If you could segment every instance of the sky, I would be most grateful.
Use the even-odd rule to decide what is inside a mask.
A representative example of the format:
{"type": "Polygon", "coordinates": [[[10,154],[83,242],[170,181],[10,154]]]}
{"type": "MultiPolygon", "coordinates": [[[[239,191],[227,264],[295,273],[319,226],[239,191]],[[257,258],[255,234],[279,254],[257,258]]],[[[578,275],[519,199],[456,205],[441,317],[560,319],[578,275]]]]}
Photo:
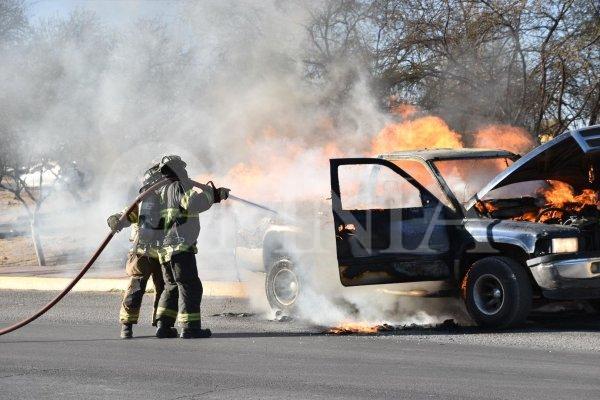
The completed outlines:
{"type": "Polygon", "coordinates": [[[117,25],[124,24],[131,21],[140,18],[164,17],[168,18],[175,15],[178,1],[174,0],[31,0],[29,3],[31,16],[34,20],[66,16],[76,9],[86,9],[94,12],[106,23],[117,25]]]}

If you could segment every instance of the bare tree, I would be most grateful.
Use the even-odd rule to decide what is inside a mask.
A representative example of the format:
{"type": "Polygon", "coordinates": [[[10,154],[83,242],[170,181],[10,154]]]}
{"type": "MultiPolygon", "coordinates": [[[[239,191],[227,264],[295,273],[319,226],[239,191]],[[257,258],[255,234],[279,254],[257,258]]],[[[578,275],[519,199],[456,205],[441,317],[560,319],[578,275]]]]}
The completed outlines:
{"type": "Polygon", "coordinates": [[[312,49],[307,64],[310,78],[322,79],[338,64],[358,60],[357,64],[369,66],[375,92],[383,100],[391,96],[441,114],[456,128],[467,131],[482,122],[498,122],[523,126],[534,134],[554,135],[572,126],[597,123],[598,119],[600,92],[598,75],[599,67],[600,7],[596,0],[526,0],[520,1],[498,0],[391,0],[357,1],[331,0],[313,11],[313,23],[307,27],[312,49]]]}
{"type": "Polygon", "coordinates": [[[2,0],[0,3],[0,45],[10,44],[21,40],[27,33],[29,27],[26,15],[24,1],[20,0],[2,0]]]}
{"type": "MultiPolygon", "coordinates": [[[[65,179],[65,171],[73,169],[72,162],[81,159],[89,149],[89,140],[74,140],[77,136],[71,133],[73,129],[80,129],[83,124],[47,117],[59,99],[64,99],[65,87],[72,83],[65,79],[63,60],[57,49],[67,46],[78,49],[78,40],[83,41],[82,36],[99,31],[88,14],[74,14],[70,20],[46,21],[33,29],[27,24],[24,2],[8,0],[0,2],[0,43],[0,57],[5,61],[0,68],[5,76],[15,76],[10,84],[5,84],[0,95],[0,190],[8,191],[21,203],[30,223],[30,230],[38,263],[42,267],[46,262],[40,234],[40,210],[48,198],[59,186],[79,199],[80,189],[75,181],[65,179]],[[49,120],[58,125],[50,125],[49,120]]],[[[85,139],[85,130],[81,129],[80,139],[85,139]]],[[[98,53],[102,47],[96,46],[92,50],[98,53]]],[[[82,45],[79,50],[85,50],[82,45]]]]}
{"type": "Polygon", "coordinates": [[[23,206],[27,214],[30,224],[31,234],[39,267],[46,265],[45,257],[39,233],[39,212],[42,205],[50,193],[50,190],[45,191],[44,173],[46,164],[44,160],[40,160],[35,166],[29,159],[26,163],[19,156],[11,142],[15,137],[6,132],[2,132],[2,153],[0,156],[0,190],[4,190],[13,194],[15,199],[19,201],[23,206]],[[35,178],[35,182],[31,181],[35,178]]]}

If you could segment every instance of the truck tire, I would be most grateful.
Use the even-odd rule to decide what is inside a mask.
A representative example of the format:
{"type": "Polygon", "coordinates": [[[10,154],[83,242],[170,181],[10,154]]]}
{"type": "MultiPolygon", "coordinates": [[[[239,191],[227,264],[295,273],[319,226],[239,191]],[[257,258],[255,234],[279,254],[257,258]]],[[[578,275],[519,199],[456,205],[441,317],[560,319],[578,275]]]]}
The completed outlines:
{"type": "Polygon", "coordinates": [[[511,327],[524,323],[531,309],[532,299],[532,290],[530,280],[522,265],[510,258],[493,256],[476,261],[467,272],[461,283],[461,293],[467,309],[471,317],[479,326],[499,329],[511,327]]]}
{"type": "Polygon", "coordinates": [[[297,272],[295,265],[291,258],[285,256],[281,256],[274,261],[268,271],[266,276],[265,287],[267,299],[272,309],[278,311],[288,316],[294,315],[297,310],[298,300],[300,296],[301,284],[301,279],[297,272]]]}

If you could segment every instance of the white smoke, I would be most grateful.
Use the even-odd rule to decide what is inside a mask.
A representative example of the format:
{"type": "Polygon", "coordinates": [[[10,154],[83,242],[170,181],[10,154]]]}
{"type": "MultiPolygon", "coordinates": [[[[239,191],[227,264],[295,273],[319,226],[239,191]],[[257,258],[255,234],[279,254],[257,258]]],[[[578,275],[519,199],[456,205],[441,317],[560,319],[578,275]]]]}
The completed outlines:
{"type": "MultiPolygon", "coordinates": [[[[48,224],[68,231],[68,236],[80,246],[79,252],[87,255],[106,232],[105,217],[122,209],[133,198],[139,178],[151,161],[164,154],[179,154],[187,161],[191,175],[218,179],[217,184],[231,187],[233,192],[266,201],[324,200],[330,195],[326,145],[334,141],[338,148],[331,154],[361,154],[369,140],[389,119],[371,92],[368,73],[357,60],[340,60],[330,66],[326,77],[307,79],[307,67],[313,45],[306,29],[312,13],[319,13],[320,2],[228,0],[211,2],[177,2],[168,23],[158,18],[111,26],[83,7],[66,18],[57,17],[34,24],[31,39],[3,52],[0,74],[8,78],[0,84],[0,108],[25,139],[22,152],[78,161],[93,180],[84,204],[58,196],[50,198],[44,212],[49,213],[48,224]],[[262,179],[238,189],[239,177],[228,172],[238,164],[255,167],[262,179]]],[[[401,321],[407,317],[428,320],[410,305],[366,289],[355,290],[340,287],[335,262],[324,262],[323,291],[316,291],[303,306],[303,315],[318,324],[334,325],[353,314],[353,318],[371,321],[401,321]],[[346,303],[341,305],[332,300],[339,295],[346,303]]],[[[238,205],[230,209],[217,206],[202,217],[199,261],[213,264],[217,268],[230,263],[236,232],[260,223],[266,216],[238,205]],[[237,221],[233,229],[228,222],[237,221]]],[[[323,239],[331,260],[335,260],[332,231],[323,239]]],[[[115,256],[127,246],[125,234],[120,234],[120,243],[108,257],[115,256]]],[[[68,254],[70,260],[82,259],[68,254]]]]}

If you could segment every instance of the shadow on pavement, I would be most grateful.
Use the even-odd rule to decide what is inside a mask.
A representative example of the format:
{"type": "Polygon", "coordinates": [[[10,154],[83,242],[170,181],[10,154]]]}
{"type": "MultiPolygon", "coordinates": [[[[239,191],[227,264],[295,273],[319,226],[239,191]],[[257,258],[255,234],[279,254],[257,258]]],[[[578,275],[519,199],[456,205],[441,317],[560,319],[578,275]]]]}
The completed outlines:
{"type": "MultiPolygon", "coordinates": [[[[0,344],[42,343],[75,343],[79,342],[83,343],[90,342],[99,342],[114,341],[127,343],[142,339],[151,339],[163,342],[169,342],[173,339],[158,339],[153,335],[146,335],[142,336],[136,336],[132,339],[108,338],[73,339],[56,339],[42,340],[38,339],[28,340],[11,340],[5,341],[0,338],[0,344]]],[[[253,338],[298,337],[319,336],[323,336],[323,334],[319,332],[214,332],[211,338],[253,338]]]]}
{"type": "Polygon", "coordinates": [[[288,337],[299,337],[320,336],[324,335],[320,332],[314,332],[306,331],[304,332],[221,332],[213,332],[212,338],[265,338],[288,337]]]}
{"type": "Polygon", "coordinates": [[[463,326],[452,323],[445,323],[439,326],[429,327],[416,326],[400,327],[396,329],[384,330],[374,335],[403,335],[407,336],[412,335],[470,335],[493,334],[537,333],[583,332],[600,332],[600,316],[576,313],[574,314],[535,314],[529,317],[525,325],[520,327],[505,329],[488,329],[475,326],[463,326]]]}
{"type": "MultiPolygon", "coordinates": [[[[81,339],[59,339],[41,340],[37,339],[31,340],[17,340],[5,341],[0,338],[0,344],[10,344],[33,343],[75,343],[80,342],[84,343],[89,342],[123,341],[125,340],[118,338],[103,338],[81,339]]],[[[146,338],[156,338],[153,336],[141,336],[137,339],[146,338]]]]}
{"type": "MultiPolygon", "coordinates": [[[[461,326],[448,321],[438,326],[429,327],[419,326],[385,326],[375,333],[358,333],[354,332],[332,333],[329,327],[315,327],[315,330],[309,331],[284,332],[280,331],[242,332],[213,332],[212,338],[219,339],[304,337],[333,336],[386,336],[447,335],[474,335],[497,334],[538,333],[585,332],[600,332],[600,318],[596,315],[574,313],[562,315],[550,314],[532,315],[524,326],[518,328],[499,330],[486,329],[474,326],[461,326]]],[[[0,336],[0,343],[4,344],[33,343],[61,343],[68,342],[72,343],[83,342],[134,342],[141,339],[151,339],[159,340],[153,335],[141,335],[128,340],[124,340],[117,337],[112,338],[66,339],[51,339],[45,340],[41,339],[23,340],[14,339],[4,340],[0,336]]]]}

